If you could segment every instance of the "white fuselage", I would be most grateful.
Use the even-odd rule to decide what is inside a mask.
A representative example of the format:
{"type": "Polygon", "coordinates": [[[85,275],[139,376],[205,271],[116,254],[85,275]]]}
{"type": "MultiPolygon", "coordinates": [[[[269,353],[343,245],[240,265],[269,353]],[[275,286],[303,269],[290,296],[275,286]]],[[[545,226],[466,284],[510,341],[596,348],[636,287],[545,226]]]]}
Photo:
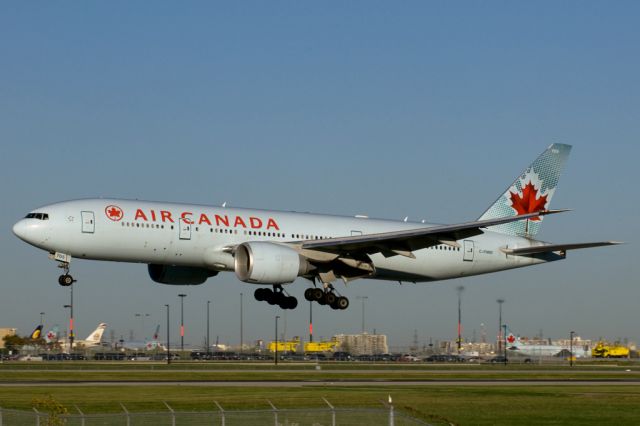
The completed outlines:
{"type": "MultiPolygon", "coordinates": [[[[234,271],[234,259],[228,248],[245,242],[262,241],[285,244],[299,241],[331,238],[423,228],[434,225],[421,223],[364,218],[200,205],[115,199],[83,199],[52,204],[32,211],[47,214],[46,220],[42,216],[22,219],[14,227],[14,233],[27,242],[51,253],[63,253],[79,259],[87,259],[207,268],[213,271],[234,271]]],[[[562,255],[513,256],[503,253],[500,248],[519,248],[539,244],[534,240],[487,231],[482,234],[457,242],[459,247],[443,244],[415,251],[415,259],[399,255],[388,257],[376,253],[370,256],[375,269],[370,278],[386,280],[419,282],[449,279],[510,269],[562,259],[562,255]]]]}

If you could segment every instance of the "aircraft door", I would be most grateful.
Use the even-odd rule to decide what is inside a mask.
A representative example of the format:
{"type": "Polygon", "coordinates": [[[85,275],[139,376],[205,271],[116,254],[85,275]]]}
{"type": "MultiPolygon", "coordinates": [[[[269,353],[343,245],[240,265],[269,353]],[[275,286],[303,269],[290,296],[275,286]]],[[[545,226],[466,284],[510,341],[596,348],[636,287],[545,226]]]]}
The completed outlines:
{"type": "Polygon", "coordinates": [[[473,261],[474,259],[474,242],[471,240],[464,240],[464,247],[463,260],[466,261],[473,261]]]}
{"type": "Polygon", "coordinates": [[[188,223],[182,218],[180,218],[179,221],[179,239],[182,240],[190,240],[191,238],[191,227],[192,225],[188,223]]]}
{"type": "Polygon", "coordinates": [[[81,213],[82,227],[82,233],[94,233],[95,227],[95,221],[94,212],[88,211],[82,211],[81,213]]]}

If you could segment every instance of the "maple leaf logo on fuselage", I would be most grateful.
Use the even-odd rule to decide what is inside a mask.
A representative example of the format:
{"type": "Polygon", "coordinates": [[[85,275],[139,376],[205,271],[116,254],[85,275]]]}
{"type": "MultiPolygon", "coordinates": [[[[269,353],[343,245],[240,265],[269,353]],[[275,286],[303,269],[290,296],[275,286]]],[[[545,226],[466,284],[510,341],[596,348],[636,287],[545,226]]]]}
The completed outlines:
{"type": "MultiPolygon", "coordinates": [[[[538,190],[536,189],[531,180],[521,190],[522,195],[518,192],[513,192],[509,191],[510,196],[511,206],[516,212],[518,215],[538,212],[544,210],[547,203],[548,195],[540,195],[538,190]]],[[[529,219],[532,221],[540,221],[541,217],[536,217],[529,219]]]]}

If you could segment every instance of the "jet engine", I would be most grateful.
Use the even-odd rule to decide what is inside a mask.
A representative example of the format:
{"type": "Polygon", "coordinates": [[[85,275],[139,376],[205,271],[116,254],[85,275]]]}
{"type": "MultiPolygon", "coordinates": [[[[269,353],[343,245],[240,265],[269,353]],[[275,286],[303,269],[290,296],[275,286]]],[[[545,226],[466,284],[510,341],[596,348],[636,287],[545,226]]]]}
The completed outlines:
{"type": "Polygon", "coordinates": [[[234,263],[235,272],[238,278],[242,281],[250,283],[263,284],[280,284],[291,283],[299,276],[308,273],[313,267],[298,252],[288,246],[267,242],[247,242],[236,247],[234,263]]]}
{"type": "Polygon", "coordinates": [[[148,270],[150,278],[157,283],[173,285],[198,285],[203,283],[210,277],[217,275],[218,272],[203,268],[180,266],[173,266],[154,264],[148,264],[148,270]]]}

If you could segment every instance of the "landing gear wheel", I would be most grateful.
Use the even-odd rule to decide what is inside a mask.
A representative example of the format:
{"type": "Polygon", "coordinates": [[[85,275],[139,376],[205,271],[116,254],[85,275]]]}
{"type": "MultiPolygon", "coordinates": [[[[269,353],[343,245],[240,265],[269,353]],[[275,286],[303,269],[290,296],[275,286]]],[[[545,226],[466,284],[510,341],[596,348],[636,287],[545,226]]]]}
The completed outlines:
{"type": "Polygon", "coordinates": [[[325,294],[325,304],[332,305],[336,302],[337,298],[337,297],[333,292],[329,292],[325,294]]]}
{"type": "Polygon", "coordinates": [[[294,309],[296,308],[298,303],[296,298],[292,296],[287,296],[283,297],[279,304],[280,308],[283,309],[294,309]]]}
{"type": "Polygon", "coordinates": [[[258,301],[264,301],[268,299],[269,295],[272,292],[268,289],[263,288],[259,288],[255,290],[254,295],[255,299],[258,301]]]}
{"type": "Polygon", "coordinates": [[[314,289],[312,288],[307,288],[304,293],[304,296],[307,301],[315,301],[314,294],[314,289]]]}
{"type": "Polygon", "coordinates": [[[58,281],[61,286],[69,286],[73,284],[74,280],[72,276],[68,274],[64,274],[59,276],[58,281]]]}
{"type": "Polygon", "coordinates": [[[347,309],[349,305],[349,301],[348,298],[341,296],[342,297],[338,297],[335,303],[335,305],[337,308],[338,309],[343,310],[347,309]]]}
{"type": "Polygon", "coordinates": [[[324,293],[321,289],[317,288],[313,288],[315,289],[310,289],[312,292],[312,300],[313,300],[319,303],[324,297],[324,293]]]}

